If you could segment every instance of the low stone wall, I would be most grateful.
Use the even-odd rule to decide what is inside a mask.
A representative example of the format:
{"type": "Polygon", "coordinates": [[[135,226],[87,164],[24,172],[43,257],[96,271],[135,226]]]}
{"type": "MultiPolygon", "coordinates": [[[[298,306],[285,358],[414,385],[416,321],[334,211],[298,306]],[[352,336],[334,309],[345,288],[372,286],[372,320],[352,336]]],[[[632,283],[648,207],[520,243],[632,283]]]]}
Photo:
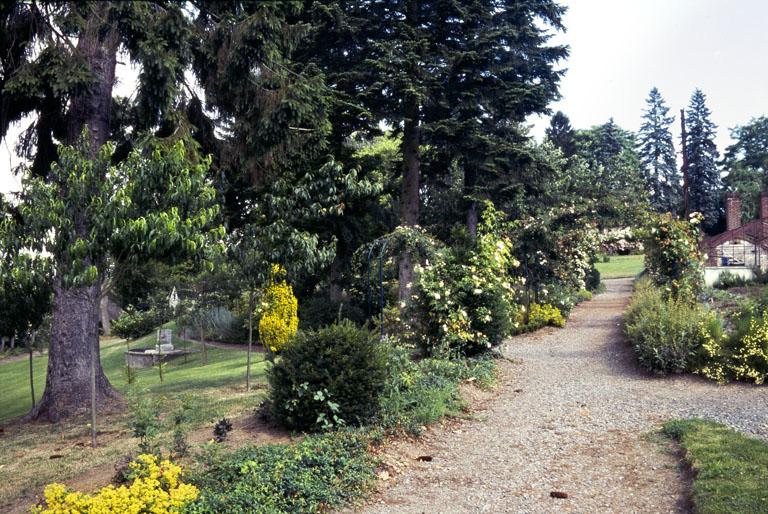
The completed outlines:
{"type": "Polygon", "coordinates": [[[753,270],[749,267],[733,266],[719,266],[715,267],[705,267],[704,274],[704,278],[706,286],[713,286],[717,281],[720,275],[723,271],[727,271],[733,274],[741,277],[747,280],[751,280],[755,278],[753,270]]]}

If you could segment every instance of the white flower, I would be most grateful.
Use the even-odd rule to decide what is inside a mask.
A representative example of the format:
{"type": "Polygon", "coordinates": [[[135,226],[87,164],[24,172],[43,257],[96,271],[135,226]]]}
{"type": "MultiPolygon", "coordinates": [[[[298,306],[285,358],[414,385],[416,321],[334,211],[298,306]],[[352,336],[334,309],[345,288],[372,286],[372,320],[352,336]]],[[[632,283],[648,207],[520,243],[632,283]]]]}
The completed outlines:
{"type": "Polygon", "coordinates": [[[435,291],[434,295],[433,295],[435,300],[439,300],[441,297],[440,293],[436,292],[435,291]]]}
{"type": "Polygon", "coordinates": [[[479,295],[482,294],[482,290],[479,288],[475,288],[473,291],[473,292],[475,295],[479,295]]]}

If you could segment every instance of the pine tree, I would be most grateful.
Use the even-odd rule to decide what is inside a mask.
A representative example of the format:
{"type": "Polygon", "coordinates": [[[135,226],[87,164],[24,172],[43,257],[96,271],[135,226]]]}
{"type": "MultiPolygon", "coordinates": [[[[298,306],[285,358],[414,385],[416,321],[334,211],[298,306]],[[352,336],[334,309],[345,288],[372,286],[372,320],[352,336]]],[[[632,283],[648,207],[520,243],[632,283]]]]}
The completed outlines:
{"type": "Polygon", "coordinates": [[[658,212],[670,212],[675,213],[680,210],[682,194],[681,185],[681,177],[677,169],[673,139],[670,127],[674,120],[674,116],[667,116],[669,110],[657,88],[652,88],[646,101],[647,107],[643,115],[644,121],[638,133],[638,153],[642,166],[651,207],[658,212]]]}
{"type": "Polygon", "coordinates": [[[575,154],[576,150],[575,141],[575,133],[571,125],[568,117],[562,111],[558,111],[550,118],[550,126],[545,130],[546,137],[555,147],[559,148],[565,157],[570,157],[575,154]]]}
{"type": "Polygon", "coordinates": [[[710,111],[706,105],[706,97],[700,89],[696,89],[691,98],[689,106],[686,112],[686,129],[687,134],[686,147],[688,165],[689,199],[689,211],[694,212],[701,212],[704,217],[703,228],[710,231],[718,222],[721,215],[720,194],[722,183],[719,170],[717,166],[718,152],[714,141],[717,127],[710,119],[710,111]]]}

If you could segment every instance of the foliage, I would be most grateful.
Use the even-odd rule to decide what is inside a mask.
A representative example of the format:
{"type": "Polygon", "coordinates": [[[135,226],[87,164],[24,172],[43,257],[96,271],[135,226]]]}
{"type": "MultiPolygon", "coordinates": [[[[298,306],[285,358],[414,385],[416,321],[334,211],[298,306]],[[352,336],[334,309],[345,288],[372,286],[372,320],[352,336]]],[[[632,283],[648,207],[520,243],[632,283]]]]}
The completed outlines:
{"type": "Polygon", "coordinates": [[[104,512],[151,512],[159,514],[182,513],[187,505],[198,497],[199,492],[197,487],[181,481],[182,468],[167,460],[159,461],[156,456],[149,454],[141,454],[131,463],[129,478],[133,482],[128,486],[107,486],[91,496],[78,492],[69,491],[64,485],[55,483],[45,487],[45,507],[33,508],[32,512],[39,514],[64,514],[71,513],[94,514],[104,512]]]}
{"type": "Polygon", "coordinates": [[[717,289],[728,289],[734,287],[741,287],[745,285],[748,281],[747,279],[728,270],[724,270],[720,272],[717,280],[713,286],[717,289]]]}
{"type": "Polygon", "coordinates": [[[354,326],[350,321],[344,321],[315,331],[299,332],[292,344],[285,349],[281,358],[269,371],[271,412],[278,421],[289,428],[301,430],[316,430],[341,425],[361,425],[372,419],[378,413],[378,399],[384,387],[387,372],[385,350],[379,342],[375,341],[367,330],[354,326]]]}
{"type": "Polygon", "coordinates": [[[440,354],[446,352],[469,356],[479,354],[501,343],[511,332],[515,306],[515,282],[512,272],[519,264],[512,254],[512,241],[505,233],[506,226],[503,220],[503,214],[495,210],[491,204],[486,204],[475,245],[468,248],[454,247],[440,251],[434,260],[419,268],[415,292],[404,316],[413,320],[417,327],[412,333],[421,349],[428,355],[440,354]]]}
{"type": "Polygon", "coordinates": [[[748,514],[768,511],[768,444],[763,440],[748,437],[724,425],[710,421],[695,420],[674,420],[665,424],[663,430],[666,435],[680,443],[685,453],[685,461],[693,470],[692,498],[695,511],[702,514],[748,514]]]}
{"type": "Polygon", "coordinates": [[[130,406],[131,416],[128,423],[134,437],[139,438],[139,448],[142,453],[149,454],[159,454],[159,449],[156,442],[156,438],[162,430],[162,422],[160,418],[160,405],[159,400],[151,395],[147,394],[147,391],[133,391],[130,397],[129,408],[130,406]]]}
{"type": "Polygon", "coordinates": [[[657,88],[652,88],[646,101],[647,107],[643,115],[643,123],[638,134],[638,153],[642,166],[647,189],[649,193],[651,207],[659,213],[668,212],[674,214],[680,211],[682,196],[681,178],[677,166],[672,134],[670,128],[674,120],[674,116],[667,116],[669,109],[657,88]]]}
{"type": "Polygon", "coordinates": [[[728,173],[724,180],[725,185],[729,191],[741,193],[743,214],[745,219],[753,219],[758,215],[757,199],[760,192],[768,189],[768,117],[762,116],[750,120],[747,124],[731,129],[731,139],[735,142],[725,150],[722,166],[728,173]]]}
{"type": "Polygon", "coordinates": [[[546,326],[561,327],[565,326],[565,319],[558,308],[548,304],[542,304],[532,303],[526,311],[522,312],[518,315],[518,323],[515,331],[519,333],[535,331],[546,326]]]}
{"type": "Polygon", "coordinates": [[[638,214],[644,211],[647,204],[647,195],[639,157],[636,150],[637,145],[635,134],[618,126],[611,117],[606,123],[584,130],[578,130],[575,135],[578,156],[584,160],[589,171],[588,198],[595,198],[596,215],[602,227],[609,227],[633,225],[637,220],[638,214]]]}
{"type": "Polygon", "coordinates": [[[265,291],[263,299],[264,310],[259,321],[259,335],[262,343],[267,350],[274,353],[284,351],[297,332],[298,326],[298,302],[291,287],[282,276],[285,270],[274,264],[272,274],[271,283],[265,291]]]}
{"type": "Polygon", "coordinates": [[[662,290],[645,282],[639,285],[625,314],[625,332],[641,364],[649,370],[657,374],[678,373],[693,371],[699,364],[698,360],[706,347],[723,336],[720,322],[713,313],[698,304],[677,298],[665,296],[662,290]]]}
{"type": "Polygon", "coordinates": [[[165,309],[155,306],[143,311],[137,310],[129,306],[117,319],[113,320],[111,327],[113,334],[119,337],[127,339],[136,339],[151,333],[161,325],[169,320],[170,313],[165,309]]]}
{"type": "Polygon", "coordinates": [[[703,283],[703,265],[699,247],[700,234],[697,225],[702,219],[698,214],[692,215],[690,220],[679,220],[667,213],[662,215],[649,214],[640,236],[645,249],[645,264],[648,274],[658,286],[662,287],[666,296],[692,301],[701,290],[703,283]]]}
{"type": "Polygon", "coordinates": [[[216,422],[213,430],[214,440],[219,443],[225,441],[229,433],[233,430],[232,423],[227,418],[223,418],[216,422]]]}
{"type": "Polygon", "coordinates": [[[703,348],[701,363],[695,371],[709,378],[722,382],[726,382],[731,379],[762,384],[768,379],[768,312],[750,307],[737,316],[735,329],[725,337],[717,338],[712,341],[703,348]]]}
{"type": "Polygon", "coordinates": [[[688,165],[689,212],[699,212],[703,215],[702,226],[707,231],[712,231],[719,220],[721,215],[720,194],[722,183],[720,172],[717,166],[718,154],[715,142],[716,132],[716,126],[710,119],[711,112],[706,105],[706,97],[700,89],[696,89],[691,98],[686,114],[686,149],[688,165]]]}
{"type": "Polygon", "coordinates": [[[324,435],[307,436],[295,444],[274,444],[244,447],[209,464],[195,475],[193,481],[201,490],[200,498],[185,509],[186,514],[217,514],[223,512],[238,514],[260,512],[276,514],[294,512],[317,513],[340,507],[367,492],[375,479],[375,462],[368,451],[368,440],[363,434],[346,431],[339,431],[324,435]]]}
{"type": "Polygon", "coordinates": [[[461,381],[471,379],[483,387],[488,387],[494,382],[496,371],[496,364],[492,358],[462,359],[447,359],[436,357],[414,360],[410,350],[401,346],[393,339],[387,339],[384,343],[389,349],[387,359],[388,379],[379,400],[381,406],[377,424],[389,431],[403,431],[417,435],[428,425],[446,416],[457,415],[463,406],[458,387],[461,381]]]}

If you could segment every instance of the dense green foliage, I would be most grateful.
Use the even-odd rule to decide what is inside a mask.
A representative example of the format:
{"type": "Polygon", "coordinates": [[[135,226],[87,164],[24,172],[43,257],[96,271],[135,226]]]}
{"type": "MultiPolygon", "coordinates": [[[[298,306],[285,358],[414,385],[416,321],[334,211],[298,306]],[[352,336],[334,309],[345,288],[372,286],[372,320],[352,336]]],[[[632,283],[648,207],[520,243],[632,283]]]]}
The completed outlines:
{"type": "Polygon", "coordinates": [[[645,249],[645,266],[649,275],[656,284],[664,289],[665,295],[692,302],[703,286],[703,263],[699,247],[700,233],[697,226],[702,218],[694,213],[690,221],[677,219],[668,213],[662,215],[650,214],[640,235],[645,249]]]}
{"type": "Polygon", "coordinates": [[[742,208],[743,218],[747,220],[754,219],[758,213],[758,196],[760,192],[768,189],[768,117],[762,116],[750,120],[747,124],[731,129],[731,137],[735,142],[725,149],[722,165],[727,174],[724,178],[724,184],[729,191],[740,193],[742,201],[742,208]]]}
{"type": "Polygon", "coordinates": [[[488,203],[483,212],[476,243],[468,247],[456,246],[442,250],[436,254],[432,261],[420,269],[414,294],[406,312],[406,328],[413,336],[417,345],[428,355],[439,354],[475,355],[501,343],[504,337],[510,335],[515,312],[515,285],[517,281],[512,274],[519,264],[512,254],[512,242],[506,234],[502,215],[488,203]],[[408,326],[410,321],[416,326],[408,326]]]}
{"type": "Polygon", "coordinates": [[[192,476],[192,482],[202,490],[199,499],[187,507],[184,512],[190,514],[214,514],[225,512],[236,514],[256,513],[273,514],[295,512],[314,513],[340,507],[366,493],[375,479],[375,461],[368,452],[369,441],[366,436],[354,432],[338,431],[326,435],[308,436],[294,444],[273,444],[255,447],[247,446],[227,455],[204,462],[203,468],[192,476]]]}
{"type": "Polygon", "coordinates": [[[768,511],[768,444],[762,440],[748,437],[722,424],[704,420],[673,420],[664,425],[663,432],[679,443],[684,451],[685,462],[693,471],[692,497],[695,511],[701,514],[748,514],[768,511]]]}
{"type": "Polygon", "coordinates": [[[665,297],[662,290],[644,281],[638,287],[625,315],[625,332],[641,364],[650,371],[660,374],[679,373],[696,370],[705,347],[711,344],[722,335],[720,322],[713,313],[701,305],[682,299],[665,297]]]}
{"type": "Polygon", "coordinates": [[[638,153],[642,166],[651,206],[654,210],[661,213],[666,212],[677,213],[680,209],[682,197],[682,191],[681,176],[677,167],[676,158],[672,135],[670,128],[674,120],[674,116],[668,116],[669,109],[657,88],[652,88],[646,101],[647,107],[643,115],[643,123],[638,134],[638,153]]]}
{"type": "Polygon", "coordinates": [[[135,339],[153,333],[154,329],[169,320],[168,313],[156,307],[147,310],[139,311],[129,308],[118,318],[113,321],[112,328],[113,335],[127,339],[135,339]]]}
{"type": "Polygon", "coordinates": [[[426,426],[446,416],[457,415],[464,406],[458,387],[461,381],[471,379],[482,387],[489,387],[495,379],[496,365],[492,358],[460,359],[426,358],[414,360],[410,350],[401,346],[393,339],[384,340],[389,348],[387,356],[388,377],[385,387],[380,396],[380,413],[375,423],[390,431],[403,431],[416,434],[421,432],[426,426]]]}
{"type": "Polygon", "coordinates": [[[365,329],[359,328],[346,320],[314,331],[300,332],[282,353],[281,357],[269,371],[271,411],[275,418],[288,428],[302,430],[314,430],[347,425],[359,425],[370,421],[378,412],[378,399],[387,377],[385,348],[365,329]]]}
{"type": "Polygon", "coordinates": [[[706,98],[702,90],[696,89],[691,98],[689,106],[686,112],[686,150],[688,163],[689,191],[689,212],[700,212],[703,216],[703,226],[705,230],[712,231],[720,220],[722,210],[720,193],[722,185],[720,171],[717,166],[717,160],[719,156],[714,140],[716,135],[716,126],[710,119],[711,112],[706,105],[706,98]]]}

